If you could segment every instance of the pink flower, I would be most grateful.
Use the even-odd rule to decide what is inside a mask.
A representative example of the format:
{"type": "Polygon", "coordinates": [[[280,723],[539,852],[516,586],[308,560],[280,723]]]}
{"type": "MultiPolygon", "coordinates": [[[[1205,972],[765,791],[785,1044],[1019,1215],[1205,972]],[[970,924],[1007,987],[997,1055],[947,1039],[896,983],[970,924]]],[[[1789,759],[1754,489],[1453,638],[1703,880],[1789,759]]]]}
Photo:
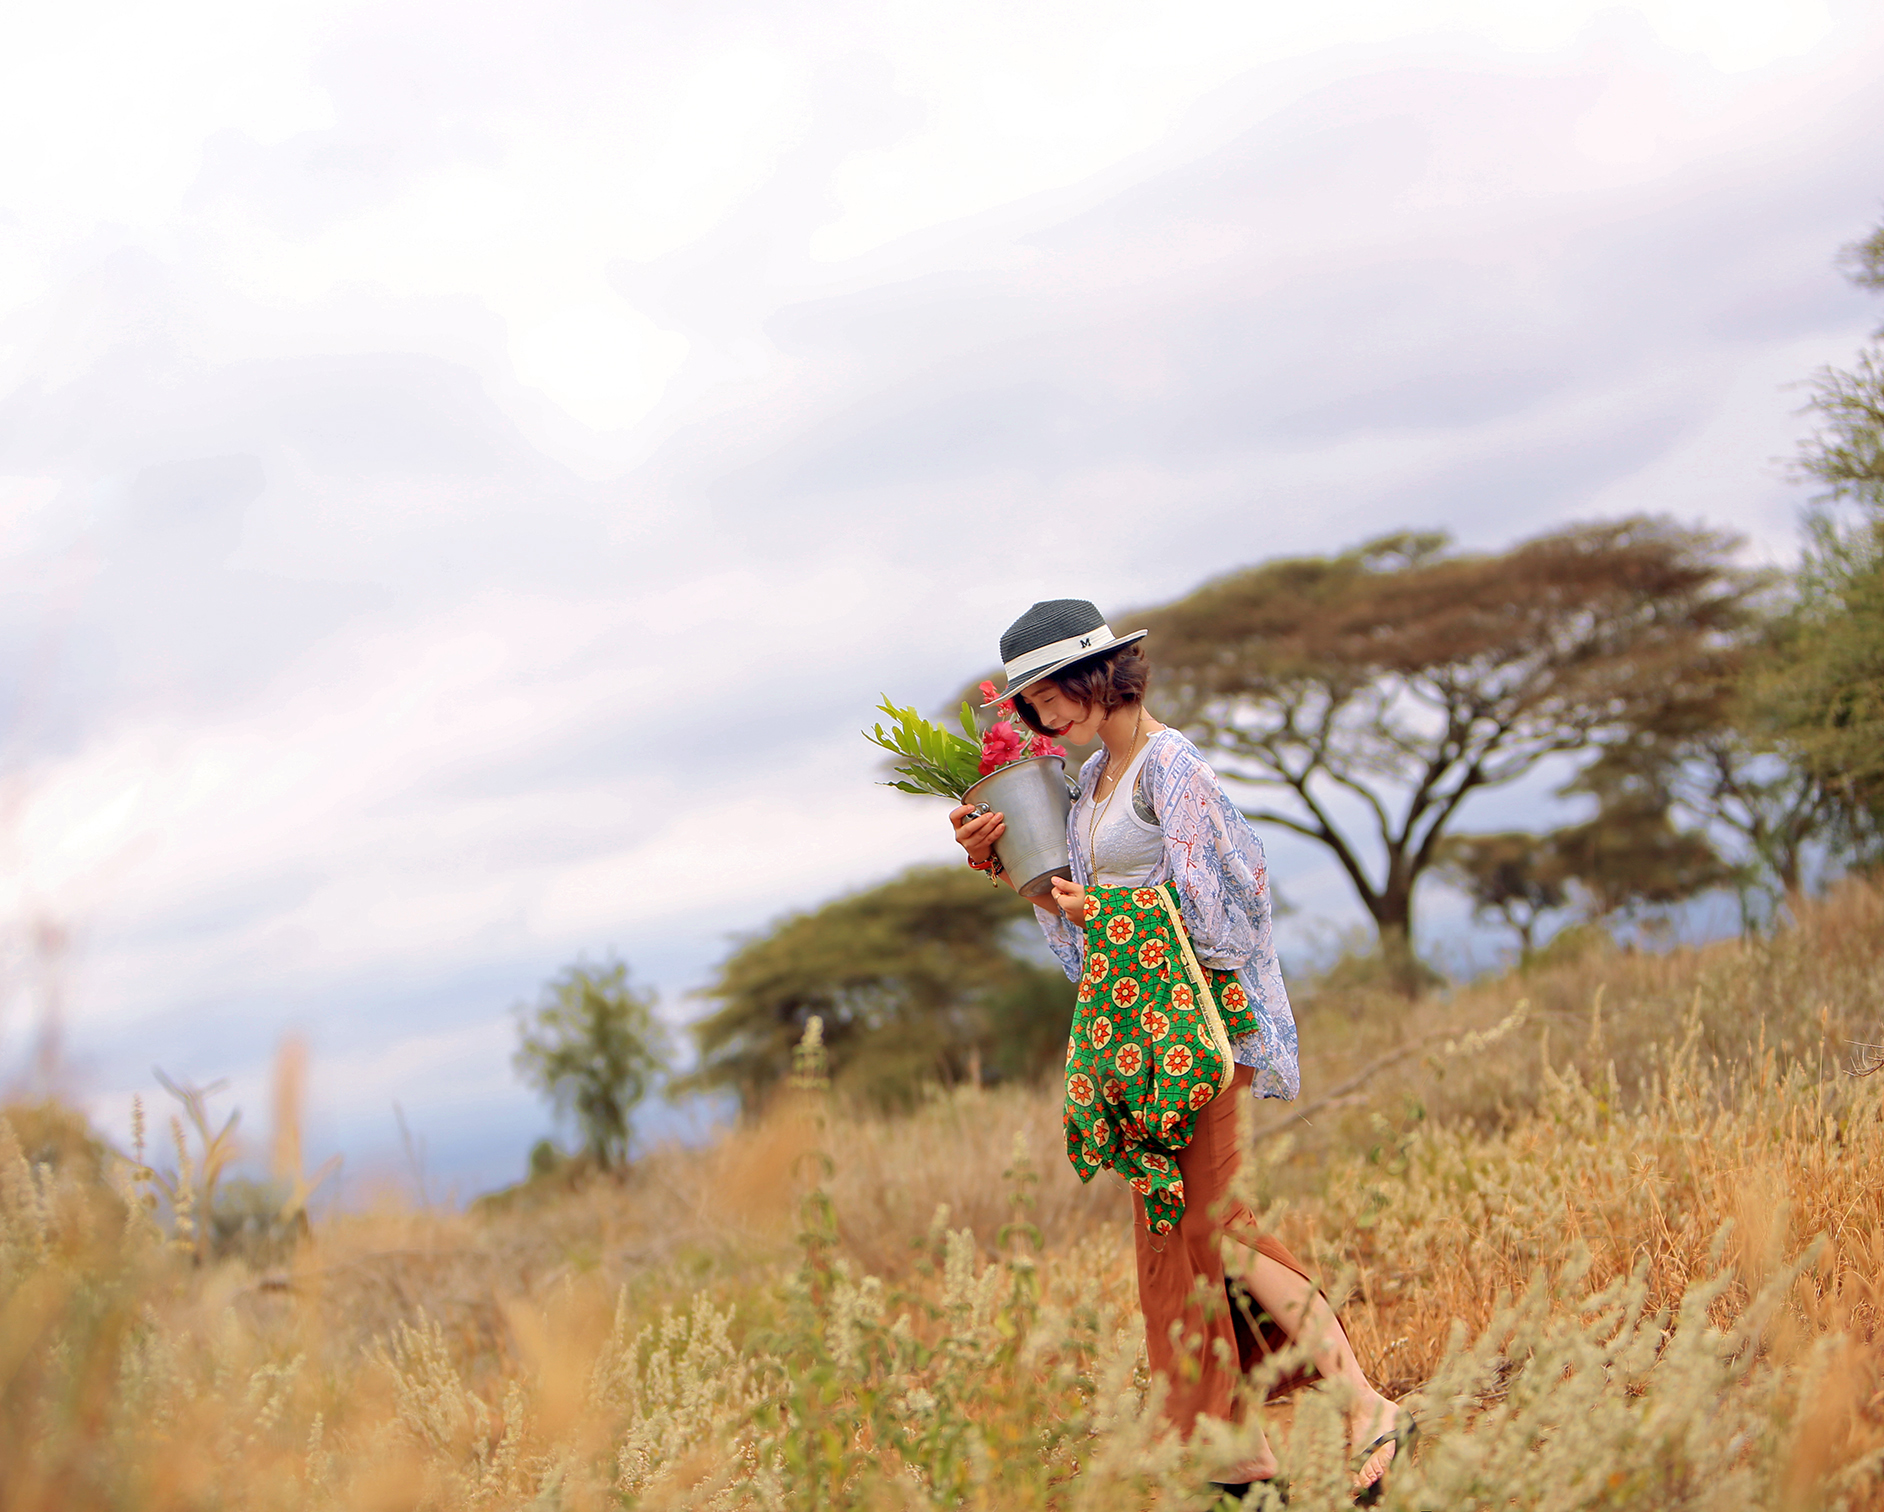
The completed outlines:
{"type": "MultiPolygon", "coordinates": [[[[992,680],[985,680],[978,685],[985,704],[992,703],[996,696],[996,690],[992,680]]],[[[1012,715],[1015,711],[1015,706],[1011,699],[1002,702],[999,706],[999,712],[1004,715],[1012,715]]]]}
{"type": "Polygon", "coordinates": [[[1001,722],[993,725],[983,734],[979,772],[985,776],[998,768],[1019,758],[1022,753],[1022,743],[1018,734],[1011,725],[1001,722]]]}
{"type": "Polygon", "coordinates": [[[1036,734],[1029,743],[1027,754],[1031,757],[1065,757],[1067,753],[1062,746],[1045,736],[1036,734]]]}

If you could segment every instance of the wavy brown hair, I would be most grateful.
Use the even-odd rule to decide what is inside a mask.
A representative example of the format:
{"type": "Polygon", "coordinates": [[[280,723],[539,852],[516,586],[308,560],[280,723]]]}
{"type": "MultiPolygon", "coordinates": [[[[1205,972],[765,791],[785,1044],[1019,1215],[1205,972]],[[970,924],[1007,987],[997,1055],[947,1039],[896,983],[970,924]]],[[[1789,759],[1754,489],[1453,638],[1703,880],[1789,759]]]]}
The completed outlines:
{"type": "MultiPolygon", "coordinates": [[[[1089,709],[1096,705],[1106,713],[1141,701],[1149,679],[1150,665],[1139,643],[1076,662],[1045,679],[1072,701],[1089,709]]],[[[1045,736],[1060,733],[1045,726],[1024,694],[1016,694],[1014,700],[1019,717],[1031,729],[1045,736]]]]}

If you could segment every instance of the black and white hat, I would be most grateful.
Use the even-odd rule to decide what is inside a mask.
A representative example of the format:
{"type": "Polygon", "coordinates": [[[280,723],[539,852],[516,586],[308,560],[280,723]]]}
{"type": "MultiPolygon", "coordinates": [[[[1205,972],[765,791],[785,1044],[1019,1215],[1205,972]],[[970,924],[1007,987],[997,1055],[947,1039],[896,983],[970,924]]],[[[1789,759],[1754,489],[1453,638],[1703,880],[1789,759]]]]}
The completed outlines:
{"type": "Polygon", "coordinates": [[[1086,600],[1038,601],[1001,636],[1000,652],[1005,664],[1007,688],[982,707],[990,708],[1074,663],[1134,643],[1149,633],[1145,629],[1116,637],[1095,606],[1086,600]]]}

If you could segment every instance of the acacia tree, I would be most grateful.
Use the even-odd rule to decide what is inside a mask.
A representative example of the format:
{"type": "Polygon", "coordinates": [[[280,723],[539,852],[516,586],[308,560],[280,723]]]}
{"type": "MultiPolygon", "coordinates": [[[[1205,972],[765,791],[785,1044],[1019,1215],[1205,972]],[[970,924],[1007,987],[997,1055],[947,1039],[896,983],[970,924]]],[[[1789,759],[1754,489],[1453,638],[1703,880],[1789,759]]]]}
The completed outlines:
{"type": "Polygon", "coordinates": [[[625,1162],[631,1133],[630,1118],[667,1062],[667,1035],[653,1012],[654,996],[629,985],[627,965],[618,961],[592,967],[578,963],[545,985],[534,1008],[516,1008],[520,1043],[512,1062],[521,1078],[547,1095],[558,1112],[572,1118],[580,1132],[585,1152],[599,1169],[608,1170],[625,1162]]]}
{"type": "Polygon", "coordinates": [[[1513,930],[1519,938],[1521,958],[1530,958],[1537,945],[1537,930],[1548,915],[1570,907],[1569,879],[1562,858],[1548,837],[1528,832],[1509,831],[1448,836],[1441,844],[1436,867],[1440,875],[1471,898],[1476,916],[1486,920],[1495,918],[1513,930]]]}
{"type": "MultiPolygon", "coordinates": [[[[1804,887],[1810,853],[1834,860],[1873,859],[1884,846],[1884,329],[1847,368],[1825,367],[1812,377],[1810,410],[1818,424],[1798,452],[1798,474],[1819,486],[1792,601],[1734,683],[1700,694],[1728,707],[1644,729],[1635,750],[1617,753],[1624,761],[1656,768],[1680,805],[1740,842],[1747,876],[1765,890],[1789,896],[1804,887]]],[[[1844,252],[1839,259],[1854,284],[1884,292],[1884,225],[1844,252]]]]}
{"type": "MultiPolygon", "coordinates": [[[[1813,517],[1799,581],[1799,600],[1761,692],[1801,765],[1823,783],[1841,822],[1840,839],[1848,853],[1884,851],[1884,329],[1847,369],[1825,368],[1814,376],[1812,406],[1819,428],[1800,448],[1800,471],[1823,487],[1813,517]]],[[[1884,291],[1884,225],[1843,255],[1848,273],[1859,286],[1884,291]]]]}
{"type": "MultiPolygon", "coordinates": [[[[1831,497],[1855,499],[1876,509],[1884,509],[1884,345],[1883,328],[1859,354],[1851,370],[1826,367],[1814,375],[1812,409],[1820,420],[1820,429],[1803,444],[1799,461],[1803,470],[1826,486],[1831,497]]],[[[1884,227],[1882,223],[1867,239],[1843,250],[1840,259],[1849,278],[1861,287],[1884,293],[1884,227]]]]}
{"type": "Polygon", "coordinates": [[[1581,900],[1586,917],[1599,919],[1663,909],[1733,880],[1733,871],[1701,832],[1677,828],[1664,795],[1637,792],[1610,793],[1591,819],[1552,832],[1546,840],[1573,894],[1581,900]]]}
{"type": "Polygon", "coordinates": [[[1761,579],[1732,567],[1733,538],[1656,519],[1636,518],[1561,529],[1496,554],[1455,553],[1441,534],[1401,533],[1334,557],[1280,560],[1237,571],[1137,620],[1154,629],[1159,699],[1231,780],[1266,796],[1249,815],[1313,839],[1332,852],[1410,984],[1415,889],[1466,801],[1476,792],[1516,782],[1548,758],[1590,750],[1629,731],[1687,680],[1718,678],[1753,625],[1761,579]]]}
{"type": "Polygon", "coordinates": [[[907,1103],[926,1084],[951,1085],[993,1074],[1024,1078],[1062,1060],[1071,993],[1061,969],[1028,961],[1009,949],[1011,930],[1033,931],[1032,910],[1008,888],[991,888],[982,876],[959,866],[918,866],[888,881],[786,918],[742,942],[721,965],[706,993],[716,1008],[691,1026],[700,1054],[699,1068],[674,1086],[675,1093],[722,1088],[736,1092],[745,1111],[755,1111],[791,1070],[793,1051],[812,1015],[818,1018],[833,1083],[881,1104],[907,1103]]]}
{"type": "Polygon", "coordinates": [[[1468,894],[1480,919],[1498,918],[1519,936],[1521,961],[1537,949],[1537,930],[1549,914],[1574,911],[1591,921],[1652,914],[1734,879],[1734,872],[1700,831],[1677,828],[1665,795],[1628,791],[1609,794],[1591,819],[1546,833],[1510,832],[1448,836],[1441,844],[1437,871],[1468,894]]]}
{"type": "Polygon", "coordinates": [[[1789,739],[1765,690],[1776,646],[1771,636],[1750,647],[1744,662],[1723,665],[1720,677],[1689,679],[1624,736],[1609,743],[1566,790],[1592,794],[1611,807],[1658,813],[1679,812],[1721,846],[1722,859],[1715,869],[1740,895],[1744,927],[1752,929],[1765,911],[1760,902],[1791,897],[1805,888],[1811,854],[1833,849],[1837,805],[1834,793],[1789,739]]]}

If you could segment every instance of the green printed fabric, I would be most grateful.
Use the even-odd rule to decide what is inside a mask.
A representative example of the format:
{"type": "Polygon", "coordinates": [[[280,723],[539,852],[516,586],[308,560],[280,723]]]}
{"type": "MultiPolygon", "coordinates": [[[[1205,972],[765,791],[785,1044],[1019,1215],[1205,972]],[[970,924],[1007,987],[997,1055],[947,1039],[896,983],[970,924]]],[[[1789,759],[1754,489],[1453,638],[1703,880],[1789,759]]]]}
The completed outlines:
{"type": "Polygon", "coordinates": [[[1189,1145],[1197,1112],[1228,1086],[1233,1073],[1230,1040],[1253,1030],[1256,1021],[1247,994],[1233,973],[1207,970],[1196,961],[1169,883],[1154,888],[1090,887],[1086,889],[1084,962],[1068,1049],[1064,1122],[1069,1158],[1083,1182],[1104,1168],[1116,1171],[1143,1197],[1152,1233],[1166,1234],[1183,1217],[1185,1188],[1173,1154],[1189,1145]]]}

